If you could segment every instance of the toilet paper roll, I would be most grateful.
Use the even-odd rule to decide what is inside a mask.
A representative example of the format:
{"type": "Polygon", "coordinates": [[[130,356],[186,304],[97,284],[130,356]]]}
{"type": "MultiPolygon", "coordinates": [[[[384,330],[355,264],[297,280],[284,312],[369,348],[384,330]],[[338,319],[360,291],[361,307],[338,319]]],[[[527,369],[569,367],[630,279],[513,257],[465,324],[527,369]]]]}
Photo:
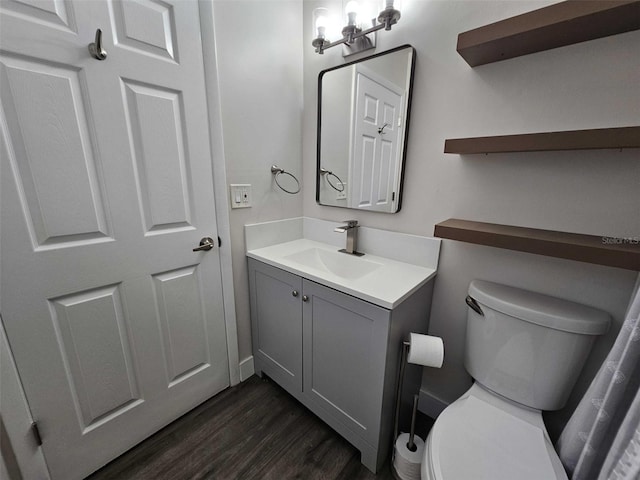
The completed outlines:
{"type": "Polygon", "coordinates": [[[417,448],[414,452],[410,451],[407,445],[409,440],[409,433],[403,433],[398,436],[395,444],[393,456],[393,467],[398,478],[402,480],[420,480],[421,471],[421,465],[424,454],[425,443],[420,437],[414,436],[414,443],[417,448]]]}
{"type": "Polygon", "coordinates": [[[433,336],[410,333],[410,345],[407,359],[409,363],[431,367],[438,368],[442,367],[444,356],[444,347],[442,338],[433,336]]]}

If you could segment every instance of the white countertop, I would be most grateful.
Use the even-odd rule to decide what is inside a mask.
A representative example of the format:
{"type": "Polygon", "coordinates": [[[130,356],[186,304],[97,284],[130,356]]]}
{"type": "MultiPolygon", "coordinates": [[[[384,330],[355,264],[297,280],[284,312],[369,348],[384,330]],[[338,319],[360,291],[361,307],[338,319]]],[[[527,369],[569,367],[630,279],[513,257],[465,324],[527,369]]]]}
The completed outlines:
{"type": "Polygon", "coordinates": [[[299,239],[265,247],[252,249],[247,251],[247,256],[318,283],[327,286],[382,307],[392,309],[436,275],[436,269],[411,264],[373,255],[366,254],[362,257],[353,257],[346,254],[340,254],[349,258],[346,262],[360,259],[377,264],[375,270],[360,277],[349,279],[322,269],[303,264],[288,257],[312,249],[325,250],[334,254],[338,250],[335,246],[307,239],[299,239]]]}

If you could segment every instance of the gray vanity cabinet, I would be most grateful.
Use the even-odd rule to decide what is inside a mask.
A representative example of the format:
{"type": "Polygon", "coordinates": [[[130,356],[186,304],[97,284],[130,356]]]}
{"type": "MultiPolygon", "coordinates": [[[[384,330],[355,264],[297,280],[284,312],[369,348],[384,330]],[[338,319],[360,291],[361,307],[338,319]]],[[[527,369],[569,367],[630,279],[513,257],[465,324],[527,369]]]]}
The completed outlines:
{"type": "MultiPolygon", "coordinates": [[[[423,334],[427,330],[433,282],[427,283],[393,310],[386,309],[249,258],[249,268],[254,361],[256,373],[264,373],[285,389],[361,451],[362,463],[375,473],[391,453],[396,389],[396,380],[401,344],[411,331],[423,334]]],[[[406,393],[417,393],[422,375],[419,369],[409,369],[405,378],[406,393]]],[[[411,395],[405,395],[404,411],[408,412],[411,395]]]]}

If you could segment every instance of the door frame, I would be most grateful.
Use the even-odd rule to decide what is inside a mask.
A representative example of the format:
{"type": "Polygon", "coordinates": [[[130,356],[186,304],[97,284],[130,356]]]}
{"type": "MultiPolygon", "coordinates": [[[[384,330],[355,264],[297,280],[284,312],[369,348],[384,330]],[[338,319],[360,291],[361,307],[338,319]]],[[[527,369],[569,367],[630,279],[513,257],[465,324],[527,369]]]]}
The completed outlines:
{"type": "MultiPolygon", "coordinates": [[[[224,155],[221,110],[215,40],[213,0],[198,0],[202,47],[203,51],[206,101],[209,124],[209,138],[212,166],[216,222],[221,245],[218,251],[220,258],[220,273],[222,281],[222,294],[229,367],[229,378],[230,386],[234,386],[241,382],[239,357],[234,285],[233,281],[229,205],[228,197],[226,193],[226,164],[224,155]]],[[[24,425],[29,425],[32,420],[30,409],[22,388],[19,372],[15,371],[15,377],[9,378],[15,385],[14,390],[3,392],[15,399],[16,405],[22,405],[16,419],[22,428],[14,428],[7,426],[7,435],[13,450],[20,453],[15,459],[20,472],[38,471],[42,478],[48,479],[48,471],[42,451],[34,442],[30,435],[25,434],[24,425]]],[[[0,320],[0,334],[2,338],[2,349],[7,348],[9,358],[13,358],[10,345],[4,336],[4,325],[0,320]]],[[[4,458],[0,458],[0,471],[6,467],[4,458]]],[[[3,127],[4,132],[8,137],[8,132],[3,127]]],[[[0,312],[2,310],[0,295],[0,312]]]]}
{"type": "Polygon", "coordinates": [[[205,84],[207,107],[209,119],[209,138],[212,161],[213,182],[218,233],[221,240],[221,245],[219,249],[223,296],[223,302],[229,363],[230,387],[240,383],[240,366],[238,346],[237,323],[235,304],[235,295],[233,279],[229,203],[227,188],[226,162],[224,151],[219,83],[215,39],[214,14],[213,0],[198,0],[200,17],[201,38],[204,62],[205,84]]]}

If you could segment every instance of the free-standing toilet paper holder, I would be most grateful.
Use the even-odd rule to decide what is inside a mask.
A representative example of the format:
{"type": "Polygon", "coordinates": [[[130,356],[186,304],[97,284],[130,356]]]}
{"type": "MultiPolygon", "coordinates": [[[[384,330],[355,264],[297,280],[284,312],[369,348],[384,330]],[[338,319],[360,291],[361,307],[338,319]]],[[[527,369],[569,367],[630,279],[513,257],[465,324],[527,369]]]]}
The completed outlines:
{"type": "MultiPolygon", "coordinates": [[[[401,403],[401,399],[403,387],[405,366],[406,366],[408,353],[411,343],[408,341],[403,341],[401,351],[401,359],[397,382],[396,402],[394,426],[394,438],[397,438],[399,434],[399,418],[401,403]]],[[[414,437],[414,428],[417,403],[414,395],[414,411],[412,412],[411,431],[410,438],[411,446],[407,446],[412,450],[416,447],[413,443],[414,437]]]]}
{"type": "Polygon", "coordinates": [[[403,341],[401,349],[401,354],[400,367],[398,371],[395,417],[394,424],[394,446],[391,471],[396,480],[403,480],[411,478],[417,478],[416,475],[419,474],[420,464],[414,465],[411,461],[407,460],[407,456],[419,455],[422,452],[417,452],[418,448],[415,443],[415,427],[418,399],[418,395],[414,393],[413,402],[413,408],[410,429],[410,433],[407,442],[406,434],[402,434],[402,439],[399,431],[399,419],[404,379],[405,368],[407,361],[408,352],[411,344],[407,341],[403,341]]]}
{"type": "MultiPolygon", "coordinates": [[[[411,341],[402,341],[400,366],[398,372],[394,429],[394,457],[392,471],[395,477],[400,479],[417,478],[420,466],[421,452],[415,452],[419,449],[415,441],[415,427],[419,395],[414,393],[410,432],[405,448],[409,451],[404,450],[404,446],[400,445],[399,419],[404,379],[405,368],[408,361],[418,365],[440,368],[443,362],[444,350],[442,339],[411,333],[410,337],[411,341]],[[431,341],[429,348],[436,355],[430,358],[423,356],[425,352],[425,347],[431,341]],[[416,355],[412,355],[411,348],[412,342],[415,342],[416,355]],[[398,458],[400,448],[404,451],[402,455],[406,458],[398,458]],[[409,460],[406,456],[413,457],[409,460]]],[[[424,448],[424,442],[419,438],[420,448],[424,448]]]]}

